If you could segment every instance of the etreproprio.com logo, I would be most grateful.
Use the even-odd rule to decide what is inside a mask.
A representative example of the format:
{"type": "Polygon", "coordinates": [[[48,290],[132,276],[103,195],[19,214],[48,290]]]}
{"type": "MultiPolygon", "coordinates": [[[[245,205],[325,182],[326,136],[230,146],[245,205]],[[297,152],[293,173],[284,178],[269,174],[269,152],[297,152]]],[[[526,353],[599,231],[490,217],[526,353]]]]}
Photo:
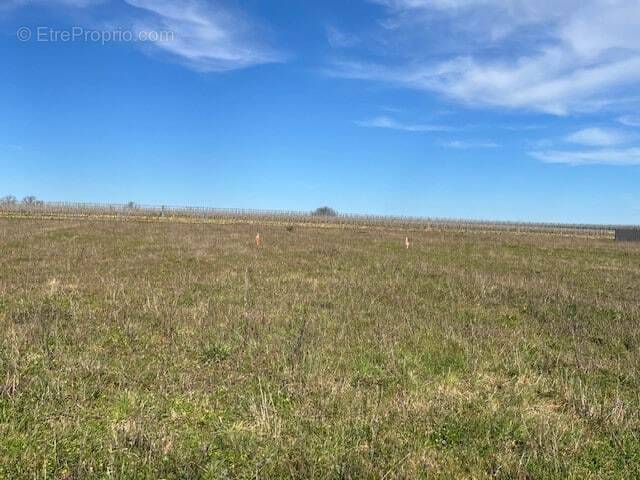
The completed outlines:
{"type": "Polygon", "coordinates": [[[39,26],[34,28],[26,27],[21,27],[17,30],[16,35],[17,39],[22,42],[33,41],[43,43],[58,43],[87,42],[105,44],[115,42],[170,42],[175,40],[175,33],[171,31],[143,30],[138,31],[124,30],[104,30],[86,29],[80,26],[76,26],[66,29],[56,29],[49,27],[39,26]]]}

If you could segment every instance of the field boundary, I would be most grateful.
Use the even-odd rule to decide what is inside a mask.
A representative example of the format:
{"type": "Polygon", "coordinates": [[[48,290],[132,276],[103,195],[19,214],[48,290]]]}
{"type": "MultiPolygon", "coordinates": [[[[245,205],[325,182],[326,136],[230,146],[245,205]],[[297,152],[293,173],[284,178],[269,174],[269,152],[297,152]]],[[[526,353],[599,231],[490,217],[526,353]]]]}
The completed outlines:
{"type": "Polygon", "coordinates": [[[254,223],[280,225],[300,225],[322,227],[352,227],[419,230],[536,233],[610,239],[614,239],[616,225],[565,224],[555,223],[530,223],[419,217],[387,216],[352,214],[340,214],[333,216],[321,216],[308,212],[243,209],[229,209],[198,207],[183,207],[127,204],[73,203],[64,202],[39,202],[35,204],[8,204],[0,205],[0,217],[9,218],[76,219],[94,219],[155,222],[160,221],[173,221],[187,223],[254,223]]]}

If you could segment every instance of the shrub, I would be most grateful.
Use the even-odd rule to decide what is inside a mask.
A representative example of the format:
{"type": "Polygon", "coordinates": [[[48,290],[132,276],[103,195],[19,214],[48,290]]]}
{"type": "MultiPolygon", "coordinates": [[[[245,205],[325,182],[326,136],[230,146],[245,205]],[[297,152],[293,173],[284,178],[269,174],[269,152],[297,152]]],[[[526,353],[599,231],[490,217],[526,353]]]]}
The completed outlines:
{"type": "Polygon", "coordinates": [[[337,216],[337,212],[333,209],[327,206],[323,206],[323,207],[318,208],[312,212],[312,215],[317,216],[322,216],[333,217],[337,216]]]}

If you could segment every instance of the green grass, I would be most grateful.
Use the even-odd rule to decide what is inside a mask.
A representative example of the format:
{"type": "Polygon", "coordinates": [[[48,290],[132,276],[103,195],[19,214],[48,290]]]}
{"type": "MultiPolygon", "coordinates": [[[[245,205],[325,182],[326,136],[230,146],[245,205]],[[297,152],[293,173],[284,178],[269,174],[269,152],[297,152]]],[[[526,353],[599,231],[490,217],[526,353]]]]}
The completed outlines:
{"type": "Polygon", "coordinates": [[[368,229],[61,220],[0,219],[0,478],[445,478],[639,478],[640,470],[640,246],[601,240],[542,235],[438,232],[410,232],[412,249],[404,249],[405,232],[368,229]],[[259,229],[264,242],[259,251],[252,240],[259,229]]]}

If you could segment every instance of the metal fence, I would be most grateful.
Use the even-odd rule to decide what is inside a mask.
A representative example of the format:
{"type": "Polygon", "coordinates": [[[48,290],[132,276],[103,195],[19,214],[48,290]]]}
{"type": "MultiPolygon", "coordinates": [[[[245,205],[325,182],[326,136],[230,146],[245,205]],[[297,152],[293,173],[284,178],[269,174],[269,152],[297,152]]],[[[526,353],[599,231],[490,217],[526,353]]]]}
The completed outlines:
{"type": "Polygon", "coordinates": [[[557,223],[529,223],[420,217],[364,215],[358,214],[340,214],[333,216],[323,216],[315,215],[311,212],[241,209],[121,204],[51,202],[39,202],[30,204],[19,203],[11,204],[0,204],[0,213],[24,215],[90,217],[94,216],[124,219],[177,219],[181,218],[202,219],[235,222],[318,224],[394,227],[418,229],[431,229],[530,232],[569,234],[596,237],[614,238],[614,233],[619,227],[612,225],[565,224],[557,223]]]}
{"type": "Polygon", "coordinates": [[[615,241],[633,241],[640,242],[640,228],[615,228],[615,241]]]}

